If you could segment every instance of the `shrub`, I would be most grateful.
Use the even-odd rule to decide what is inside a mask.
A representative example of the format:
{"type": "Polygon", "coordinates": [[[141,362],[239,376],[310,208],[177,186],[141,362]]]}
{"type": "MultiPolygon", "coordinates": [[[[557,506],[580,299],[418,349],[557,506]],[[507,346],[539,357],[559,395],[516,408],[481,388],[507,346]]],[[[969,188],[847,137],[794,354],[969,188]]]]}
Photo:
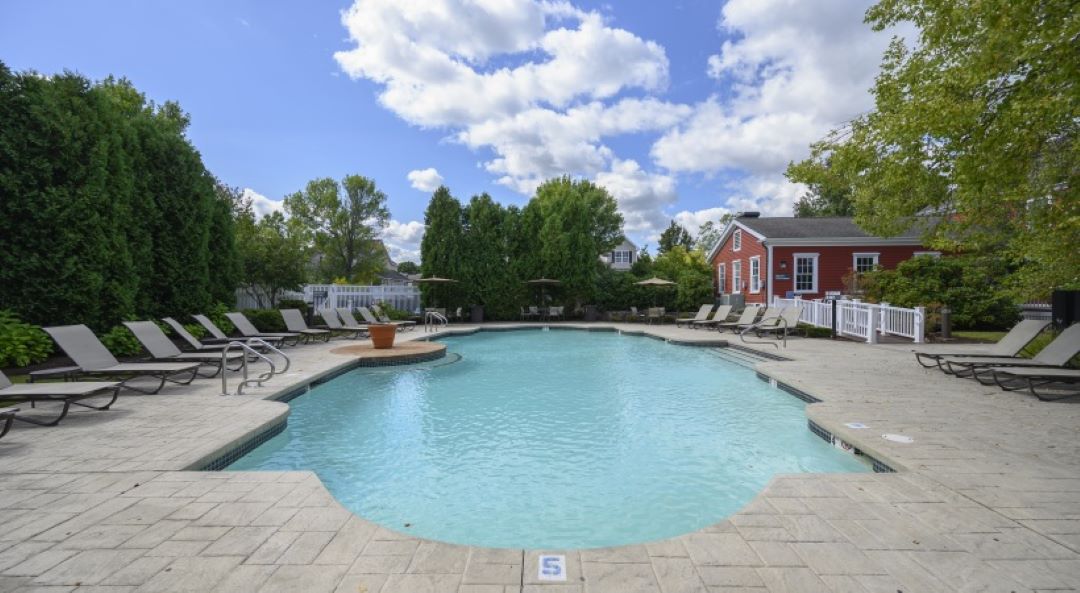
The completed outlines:
{"type": "Polygon", "coordinates": [[[395,308],[387,302],[379,302],[378,305],[381,310],[392,320],[405,320],[413,316],[409,312],[395,308]]]}
{"type": "Polygon", "coordinates": [[[184,324],[183,326],[191,335],[197,339],[201,340],[206,336],[208,332],[202,325],[196,323],[194,324],[184,324]]]}
{"type": "Polygon", "coordinates": [[[1008,264],[997,257],[955,256],[942,258],[918,257],[900,263],[895,270],[879,270],[863,274],[860,281],[868,299],[875,302],[886,302],[899,307],[925,306],[928,311],[927,327],[932,328],[939,324],[941,306],[948,306],[952,312],[952,321],[954,329],[1003,329],[1011,326],[1019,318],[1019,309],[1006,292],[1003,283],[1010,271],[1008,264]]]}
{"type": "Polygon", "coordinates": [[[117,325],[112,328],[106,333],[100,336],[100,340],[113,355],[117,357],[134,357],[142,354],[142,345],[128,329],[128,328],[122,325],[117,325]]]}
{"type": "Polygon", "coordinates": [[[227,335],[232,335],[235,331],[235,327],[224,314],[233,310],[223,303],[216,303],[207,311],[206,316],[223,332],[227,335]]]}
{"type": "Polygon", "coordinates": [[[260,332],[282,332],[286,331],[284,321],[279,310],[275,309],[247,309],[242,312],[260,332]]]}
{"type": "Polygon", "coordinates": [[[6,310],[0,310],[0,366],[6,367],[11,366],[23,367],[44,361],[53,350],[52,341],[46,333],[36,326],[22,322],[13,312],[6,310]]]}

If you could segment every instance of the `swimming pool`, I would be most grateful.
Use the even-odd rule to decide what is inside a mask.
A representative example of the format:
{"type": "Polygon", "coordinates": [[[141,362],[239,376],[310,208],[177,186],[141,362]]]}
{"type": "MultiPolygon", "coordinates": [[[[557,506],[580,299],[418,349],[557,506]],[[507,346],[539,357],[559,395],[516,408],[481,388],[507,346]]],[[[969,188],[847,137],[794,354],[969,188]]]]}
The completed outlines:
{"type": "Polygon", "coordinates": [[[776,473],[868,471],[865,465],[807,431],[803,402],[760,381],[753,371],[718,358],[712,349],[678,346],[637,336],[575,331],[515,331],[445,338],[449,351],[462,357],[453,364],[358,369],[340,376],[293,400],[287,429],[230,466],[229,470],[314,470],[341,504],[359,515],[392,530],[441,541],[482,546],[540,549],[597,547],[650,541],[694,531],[726,518],[750,501],[776,473]]]}

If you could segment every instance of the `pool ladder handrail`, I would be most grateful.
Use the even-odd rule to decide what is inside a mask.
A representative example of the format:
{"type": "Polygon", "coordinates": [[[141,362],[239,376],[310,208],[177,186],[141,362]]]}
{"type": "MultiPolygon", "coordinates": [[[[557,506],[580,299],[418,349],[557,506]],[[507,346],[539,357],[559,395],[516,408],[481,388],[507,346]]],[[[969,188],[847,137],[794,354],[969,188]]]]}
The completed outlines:
{"type": "MultiPolygon", "coordinates": [[[[223,369],[233,348],[240,348],[244,353],[241,370],[243,374],[243,379],[237,387],[236,395],[241,395],[244,386],[252,384],[260,386],[275,375],[286,372],[291,364],[289,357],[266,341],[259,338],[250,338],[245,342],[235,340],[228,343],[222,350],[222,363],[223,369]],[[261,359],[271,368],[254,379],[249,379],[248,364],[249,358],[253,361],[261,359]],[[283,358],[285,362],[284,367],[279,371],[272,359],[252,347],[252,344],[260,346],[265,349],[277,354],[283,358]]],[[[222,372],[221,376],[222,386],[222,395],[229,395],[226,372],[222,372]]]]}
{"type": "Polygon", "coordinates": [[[424,322],[425,332],[432,331],[438,331],[438,325],[441,323],[444,327],[448,327],[448,318],[435,311],[427,311],[425,313],[424,322]]]}
{"type": "MultiPolygon", "coordinates": [[[[745,336],[748,332],[759,329],[766,321],[773,322],[773,318],[761,320],[748,326],[740,332],[740,339],[743,343],[750,344],[764,344],[773,345],[778,351],[780,347],[776,342],[762,341],[757,341],[751,342],[746,340],[745,336]]],[[[781,325],[783,329],[782,336],[783,347],[786,348],[786,340],[788,328],[787,319],[780,317],[776,319],[776,325],[781,325]]]]}

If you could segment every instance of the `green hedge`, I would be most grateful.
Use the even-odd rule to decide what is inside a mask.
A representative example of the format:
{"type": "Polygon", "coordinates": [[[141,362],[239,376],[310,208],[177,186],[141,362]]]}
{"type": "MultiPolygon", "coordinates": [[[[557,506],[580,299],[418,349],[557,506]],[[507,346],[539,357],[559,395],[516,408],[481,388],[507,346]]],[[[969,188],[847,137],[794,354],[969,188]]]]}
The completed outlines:
{"type": "Polygon", "coordinates": [[[44,325],[83,323],[100,332],[108,330],[124,319],[182,316],[208,308],[214,301],[232,301],[239,271],[233,237],[232,203],[221,191],[185,134],[190,119],[175,102],[152,103],[125,80],[91,81],[73,72],[46,77],[33,72],[14,73],[0,62],[0,300],[26,321],[44,325]]]}

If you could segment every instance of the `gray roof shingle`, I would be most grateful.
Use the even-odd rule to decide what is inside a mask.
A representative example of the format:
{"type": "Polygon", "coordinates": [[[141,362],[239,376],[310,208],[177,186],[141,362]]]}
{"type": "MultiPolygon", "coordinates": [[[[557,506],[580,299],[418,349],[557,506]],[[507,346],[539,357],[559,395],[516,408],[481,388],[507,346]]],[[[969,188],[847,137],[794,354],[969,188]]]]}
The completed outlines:
{"type": "MultiPolygon", "coordinates": [[[[863,231],[851,217],[765,217],[757,218],[741,217],[735,220],[769,239],[792,238],[871,238],[876,236],[863,231]]],[[[897,236],[903,238],[918,238],[936,223],[937,219],[928,217],[915,219],[909,229],[897,236]]]]}

